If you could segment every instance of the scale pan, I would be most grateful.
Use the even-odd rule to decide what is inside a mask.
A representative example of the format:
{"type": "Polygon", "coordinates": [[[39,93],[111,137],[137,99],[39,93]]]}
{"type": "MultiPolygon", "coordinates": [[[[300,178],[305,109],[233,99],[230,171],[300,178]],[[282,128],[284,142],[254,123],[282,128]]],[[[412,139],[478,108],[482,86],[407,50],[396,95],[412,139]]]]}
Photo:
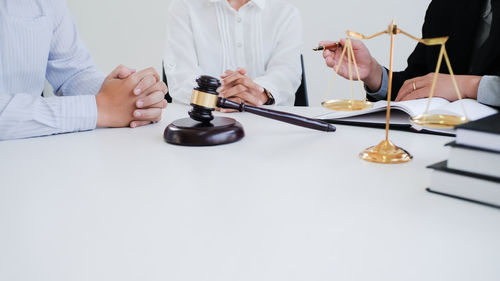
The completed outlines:
{"type": "Polygon", "coordinates": [[[426,114],[428,115],[419,115],[411,118],[411,122],[416,125],[424,127],[439,128],[453,128],[456,126],[469,122],[469,120],[463,116],[445,115],[436,114],[432,115],[426,114]]]}
{"type": "Polygon", "coordinates": [[[372,103],[368,101],[358,100],[328,100],[330,101],[326,101],[322,102],[322,106],[328,109],[338,111],[357,111],[364,110],[372,108],[373,104],[372,103]]]}

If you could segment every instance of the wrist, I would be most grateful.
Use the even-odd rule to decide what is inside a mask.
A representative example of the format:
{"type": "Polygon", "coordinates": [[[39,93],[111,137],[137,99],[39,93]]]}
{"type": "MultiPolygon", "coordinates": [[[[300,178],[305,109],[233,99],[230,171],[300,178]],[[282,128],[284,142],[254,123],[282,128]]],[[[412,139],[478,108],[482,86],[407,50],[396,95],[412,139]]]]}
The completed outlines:
{"type": "Polygon", "coordinates": [[[479,86],[482,76],[468,76],[467,78],[462,80],[462,87],[459,88],[464,90],[463,94],[462,92],[463,98],[476,99],[477,99],[479,86]]]}
{"type": "Polygon", "coordinates": [[[382,83],[383,72],[382,68],[378,62],[372,57],[372,58],[369,69],[369,73],[366,78],[362,80],[367,88],[372,92],[376,92],[380,90],[382,83]]]}
{"type": "Polygon", "coordinates": [[[268,90],[264,88],[263,92],[266,97],[265,102],[264,101],[263,105],[273,105],[275,104],[275,100],[273,96],[268,90]]]}
{"type": "Polygon", "coordinates": [[[97,115],[97,122],[96,126],[99,127],[108,127],[107,120],[108,120],[107,111],[105,108],[105,104],[106,104],[104,97],[100,94],[98,94],[96,95],[97,115]]]}

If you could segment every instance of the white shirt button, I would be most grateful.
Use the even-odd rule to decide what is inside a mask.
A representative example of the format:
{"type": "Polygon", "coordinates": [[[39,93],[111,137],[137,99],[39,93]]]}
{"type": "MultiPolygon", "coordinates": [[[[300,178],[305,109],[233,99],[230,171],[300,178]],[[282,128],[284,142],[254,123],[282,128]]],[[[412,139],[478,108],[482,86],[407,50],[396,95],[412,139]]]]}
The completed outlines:
{"type": "Polygon", "coordinates": [[[237,23],[241,23],[242,22],[242,18],[241,17],[237,17],[237,23]]]}
{"type": "Polygon", "coordinates": [[[238,48],[242,48],[243,44],[240,42],[239,41],[236,45],[238,48]]]}

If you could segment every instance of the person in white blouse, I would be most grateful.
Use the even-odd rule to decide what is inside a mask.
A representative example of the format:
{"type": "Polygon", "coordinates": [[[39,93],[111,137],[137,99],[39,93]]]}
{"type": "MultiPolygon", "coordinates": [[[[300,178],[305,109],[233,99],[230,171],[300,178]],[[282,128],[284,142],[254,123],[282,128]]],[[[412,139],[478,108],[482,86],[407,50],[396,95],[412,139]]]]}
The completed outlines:
{"type": "Polygon", "coordinates": [[[122,66],[118,67],[107,77],[95,66],[88,51],[78,37],[75,24],[63,0],[2,0],[0,4],[0,140],[23,138],[89,130],[99,127],[135,127],[145,125],[160,119],[162,110],[166,105],[164,98],[167,89],[154,69],[148,69],[137,72],[122,66]],[[53,86],[56,96],[47,98],[41,96],[46,79],[53,86]]]}
{"type": "Polygon", "coordinates": [[[302,72],[300,58],[302,42],[302,22],[298,9],[284,0],[173,0],[167,15],[167,39],[164,63],[170,94],[174,100],[185,103],[189,103],[196,77],[203,74],[221,78],[222,87],[218,90],[221,96],[239,102],[244,102],[255,106],[275,104],[280,105],[293,105],[296,91],[300,85],[302,72]]]}

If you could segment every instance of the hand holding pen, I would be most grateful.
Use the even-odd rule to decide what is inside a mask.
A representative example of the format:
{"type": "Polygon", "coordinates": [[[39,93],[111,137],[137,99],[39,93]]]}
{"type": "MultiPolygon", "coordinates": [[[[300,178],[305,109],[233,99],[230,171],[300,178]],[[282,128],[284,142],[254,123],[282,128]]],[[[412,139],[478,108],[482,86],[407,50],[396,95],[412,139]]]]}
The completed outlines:
{"type": "MultiPolygon", "coordinates": [[[[370,90],[375,91],[379,90],[382,82],[382,68],[375,58],[372,57],[367,47],[359,40],[351,39],[354,54],[358,67],[360,75],[360,78],[370,90]]],[[[346,39],[343,39],[338,42],[326,41],[320,42],[318,47],[312,50],[318,51],[323,50],[323,54],[327,66],[335,70],[340,61],[341,56],[346,44],[346,39]]],[[[347,51],[343,58],[342,64],[338,72],[339,75],[349,80],[349,69],[347,51]]],[[[353,79],[356,80],[358,79],[356,72],[353,70],[353,79]]],[[[351,61],[351,67],[354,67],[353,63],[351,61]]]]}

